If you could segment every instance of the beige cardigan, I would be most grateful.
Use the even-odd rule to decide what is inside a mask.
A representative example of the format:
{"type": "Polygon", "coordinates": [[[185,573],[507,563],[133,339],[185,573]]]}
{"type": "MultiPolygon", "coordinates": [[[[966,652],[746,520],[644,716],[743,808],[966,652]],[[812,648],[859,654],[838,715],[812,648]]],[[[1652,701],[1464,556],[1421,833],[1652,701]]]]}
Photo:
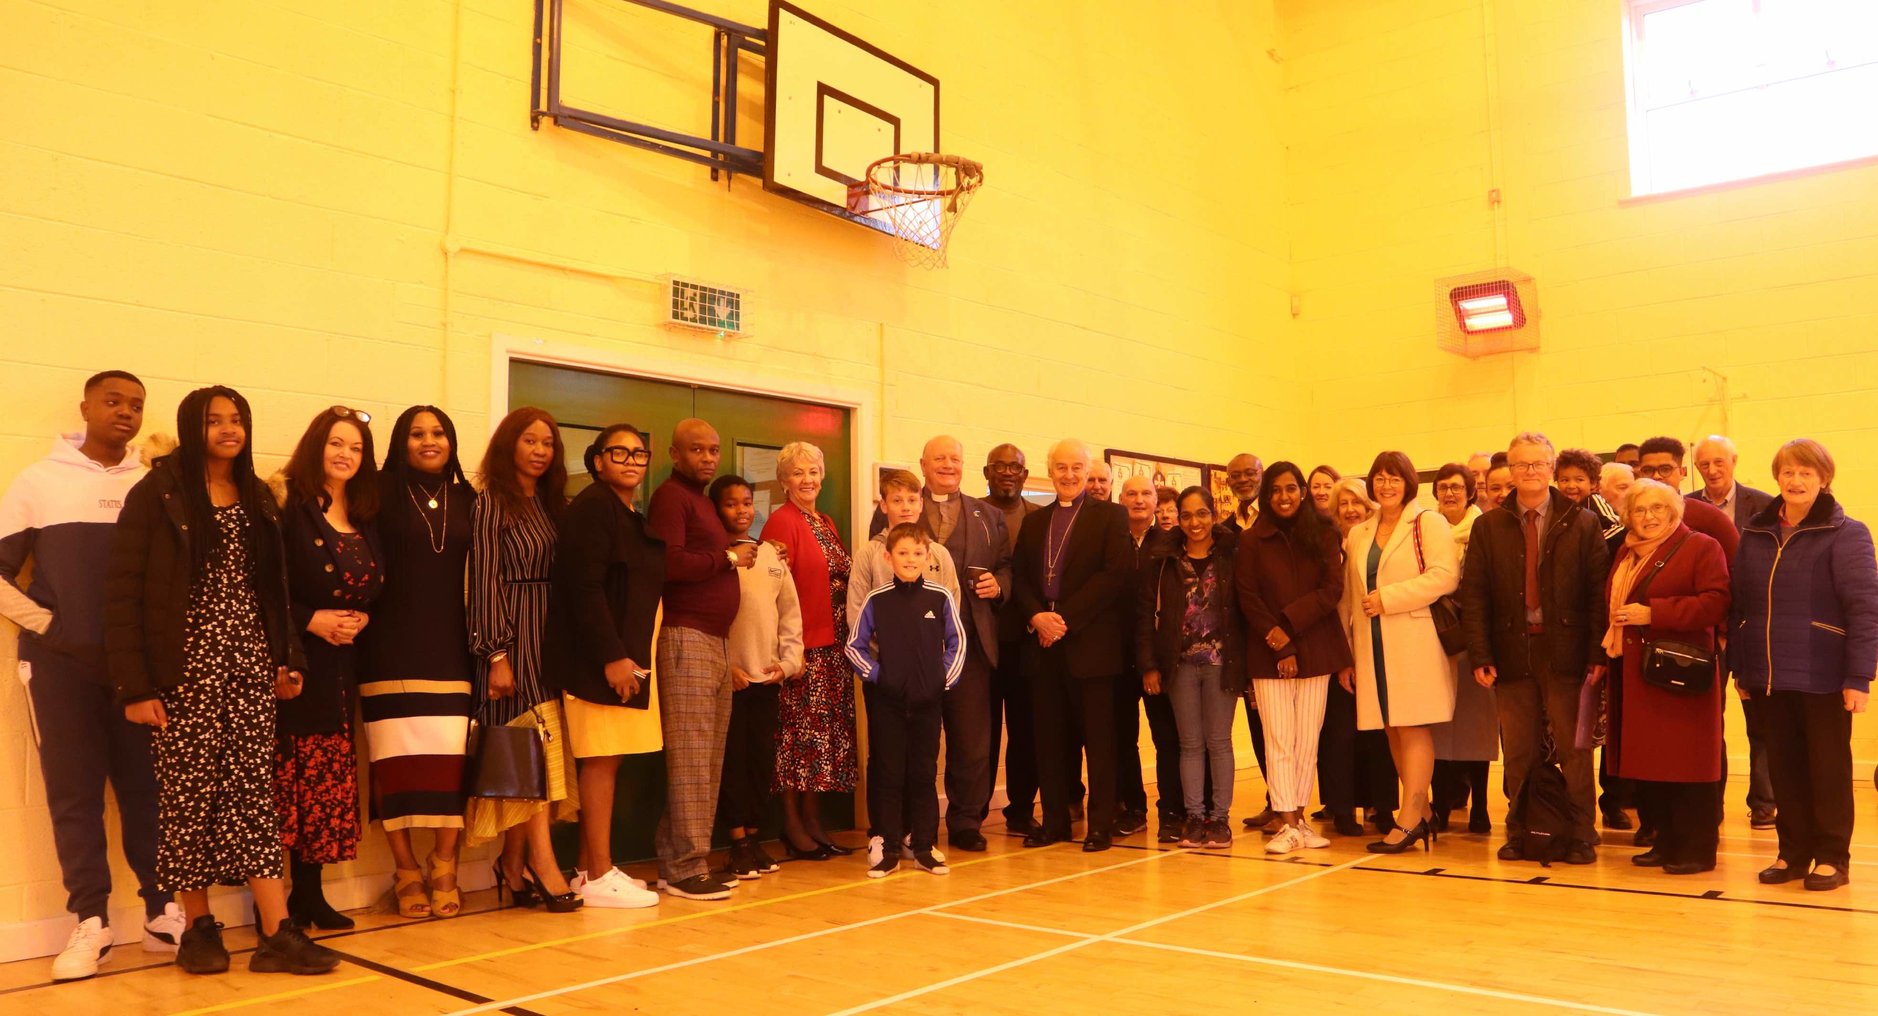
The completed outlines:
{"type": "Polygon", "coordinates": [[[804,668],[803,623],[795,584],[775,547],[763,542],[759,547],[755,564],[749,569],[737,569],[742,594],[739,609],[728,635],[728,658],[731,665],[744,671],[753,683],[768,683],[764,670],[772,664],[780,664],[785,678],[799,674],[804,668]]]}

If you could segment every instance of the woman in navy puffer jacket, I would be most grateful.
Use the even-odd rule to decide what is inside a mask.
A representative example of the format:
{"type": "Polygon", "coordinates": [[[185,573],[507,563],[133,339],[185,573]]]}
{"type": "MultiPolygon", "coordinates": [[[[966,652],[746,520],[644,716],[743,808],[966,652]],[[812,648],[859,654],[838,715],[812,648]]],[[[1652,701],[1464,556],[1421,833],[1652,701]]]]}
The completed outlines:
{"type": "Polygon", "coordinates": [[[1733,621],[1727,653],[1742,697],[1764,701],[1778,816],[1779,857],[1758,875],[1762,884],[1781,884],[1803,876],[1808,890],[1830,890],[1846,884],[1853,819],[1850,737],[1853,713],[1863,712],[1878,660],[1878,565],[1869,528],[1848,517],[1830,492],[1835,470],[1831,456],[1819,442],[1802,438],[1783,444],[1772,464],[1781,497],[1746,523],[1733,569],[1733,621]]]}

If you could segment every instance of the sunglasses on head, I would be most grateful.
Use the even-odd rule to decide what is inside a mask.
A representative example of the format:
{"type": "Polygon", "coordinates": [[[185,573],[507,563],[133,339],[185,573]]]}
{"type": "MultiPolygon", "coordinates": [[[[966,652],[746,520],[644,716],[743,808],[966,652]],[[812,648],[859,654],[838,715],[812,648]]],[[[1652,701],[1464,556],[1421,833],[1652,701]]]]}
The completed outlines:
{"type": "Polygon", "coordinates": [[[369,424],[372,418],[370,413],[341,405],[333,405],[329,410],[332,414],[341,419],[351,419],[364,424],[369,424]]]}

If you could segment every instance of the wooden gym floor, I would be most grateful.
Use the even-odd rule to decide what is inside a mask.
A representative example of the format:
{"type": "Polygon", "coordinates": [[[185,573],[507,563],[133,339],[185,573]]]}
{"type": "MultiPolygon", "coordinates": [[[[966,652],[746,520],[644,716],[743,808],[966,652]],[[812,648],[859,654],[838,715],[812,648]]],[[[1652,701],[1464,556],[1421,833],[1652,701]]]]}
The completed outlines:
{"type": "MultiPolygon", "coordinates": [[[[48,985],[46,959],[0,966],[0,1012],[179,1013],[254,1012],[546,1014],[627,1011],[670,1013],[1126,1013],[1284,1005],[1314,1012],[1878,1013],[1878,843],[1855,843],[1852,886],[1829,894],[1758,885],[1754,874],[1773,857],[1773,833],[1749,830],[1734,780],[1718,870],[1705,876],[1672,877],[1630,866],[1629,832],[1610,833],[1593,867],[1497,862],[1500,835],[1447,834],[1429,855],[1371,856],[1358,840],[1334,838],[1330,849],[1268,859],[1259,833],[1242,831],[1229,852],[1161,849],[1146,832],[1090,856],[1073,843],[1028,851],[993,827],[989,854],[951,853],[952,875],[934,878],[909,865],[884,881],[864,878],[862,857],[786,865],[720,904],[667,900],[655,909],[557,914],[496,908],[491,892],[470,894],[460,919],[406,923],[391,915],[361,914],[359,930],[321,937],[349,961],[323,978],[246,974],[249,928],[226,933],[235,962],[228,976],[192,978],[134,945],[115,951],[95,980],[48,985]]],[[[1238,787],[1239,802],[1258,801],[1263,787],[1251,776],[1238,787]]],[[[1870,830],[1875,795],[1861,788],[1858,805],[1870,830]]]]}

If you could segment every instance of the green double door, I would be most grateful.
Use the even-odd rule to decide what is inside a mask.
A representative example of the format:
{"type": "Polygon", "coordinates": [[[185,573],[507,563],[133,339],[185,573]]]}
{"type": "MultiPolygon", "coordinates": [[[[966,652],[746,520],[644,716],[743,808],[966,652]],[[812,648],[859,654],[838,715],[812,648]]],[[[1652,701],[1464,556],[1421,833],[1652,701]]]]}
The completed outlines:
{"type": "MultiPolygon", "coordinates": [[[[588,484],[580,455],[600,429],[615,423],[629,423],[649,435],[654,457],[641,502],[671,474],[670,439],[677,422],[694,417],[714,425],[723,446],[718,475],[738,473],[758,484],[760,509],[766,493],[772,506],[781,504],[783,496],[769,472],[775,452],[791,441],[809,441],[823,452],[828,470],[817,506],[837,523],[845,545],[852,546],[850,413],[849,409],[775,397],[517,360],[510,363],[509,409],[532,405],[547,410],[563,426],[572,494],[588,484]]],[[[662,755],[630,756],[620,766],[614,813],[613,852],[617,860],[652,857],[652,833],[663,808],[666,782],[662,755]]],[[[557,825],[555,838],[563,861],[571,864],[577,842],[576,828],[557,825]]],[[[825,820],[831,828],[846,828],[852,821],[852,808],[844,803],[829,801],[825,820]]]]}

